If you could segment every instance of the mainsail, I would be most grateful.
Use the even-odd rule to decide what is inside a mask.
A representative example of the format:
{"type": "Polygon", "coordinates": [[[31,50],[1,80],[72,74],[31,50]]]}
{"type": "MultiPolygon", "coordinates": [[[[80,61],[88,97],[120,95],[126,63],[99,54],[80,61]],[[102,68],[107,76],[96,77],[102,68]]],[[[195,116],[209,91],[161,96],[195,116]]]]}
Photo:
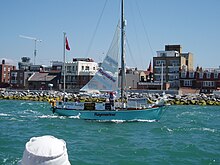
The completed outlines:
{"type": "Polygon", "coordinates": [[[118,88],[118,60],[120,45],[120,29],[119,25],[118,25],[115,32],[114,37],[111,44],[109,49],[103,62],[93,78],[82,88],[81,87],[80,91],[85,91],[89,92],[94,91],[116,91],[118,88]]]}

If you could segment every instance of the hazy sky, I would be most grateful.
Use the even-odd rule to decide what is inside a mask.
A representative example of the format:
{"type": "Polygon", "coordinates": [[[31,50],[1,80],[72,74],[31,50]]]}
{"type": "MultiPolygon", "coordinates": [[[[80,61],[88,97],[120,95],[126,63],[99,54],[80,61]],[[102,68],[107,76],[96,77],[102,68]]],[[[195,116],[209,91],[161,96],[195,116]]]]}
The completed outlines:
{"type": "MultiPolygon", "coordinates": [[[[34,41],[18,37],[22,35],[33,37],[44,41],[37,44],[37,50],[36,64],[44,64],[49,65],[51,60],[62,60],[63,54],[63,32],[66,31],[71,49],[67,54],[67,61],[71,61],[73,57],[90,57],[99,62],[103,59],[109,48],[119,18],[120,8],[120,0],[102,0],[0,0],[0,59],[4,58],[8,59],[15,64],[24,56],[30,57],[33,61],[34,41]],[[102,18],[101,14],[104,8],[102,18]],[[98,24],[99,18],[101,22],[98,24]]],[[[218,67],[220,64],[220,53],[218,48],[220,48],[220,0],[125,0],[125,15],[127,20],[126,35],[129,46],[127,49],[127,66],[134,67],[138,67],[138,69],[146,69],[151,59],[156,55],[156,51],[163,50],[166,44],[181,44],[184,52],[192,52],[194,55],[194,67],[198,66],[209,67],[218,67]]]]}

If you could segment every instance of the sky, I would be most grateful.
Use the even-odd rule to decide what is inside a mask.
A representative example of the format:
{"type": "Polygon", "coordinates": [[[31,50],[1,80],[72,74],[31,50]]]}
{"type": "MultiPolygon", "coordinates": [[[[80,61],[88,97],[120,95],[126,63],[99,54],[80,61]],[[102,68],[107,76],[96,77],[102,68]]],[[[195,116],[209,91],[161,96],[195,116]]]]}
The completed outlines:
{"type": "MultiPolygon", "coordinates": [[[[36,38],[43,41],[37,43],[37,55],[35,60],[35,64],[51,65],[51,61],[62,61],[63,57],[63,32],[66,32],[71,50],[66,53],[66,61],[70,61],[74,58],[83,57],[88,57],[92,58],[97,62],[101,62],[107,52],[113,38],[114,32],[119,19],[120,11],[120,0],[0,0],[0,59],[6,59],[6,62],[15,65],[21,60],[21,57],[30,57],[32,62],[34,62],[34,41],[32,40],[19,37],[21,35],[36,38]]],[[[156,55],[156,51],[164,50],[165,45],[178,44],[182,46],[183,52],[191,52],[194,56],[194,67],[201,66],[204,68],[216,68],[220,66],[220,53],[218,49],[220,46],[220,0],[125,0],[125,16],[127,21],[126,32],[126,37],[128,42],[126,59],[128,67],[136,67],[139,69],[147,69],[150,61],[156,55]]]]}

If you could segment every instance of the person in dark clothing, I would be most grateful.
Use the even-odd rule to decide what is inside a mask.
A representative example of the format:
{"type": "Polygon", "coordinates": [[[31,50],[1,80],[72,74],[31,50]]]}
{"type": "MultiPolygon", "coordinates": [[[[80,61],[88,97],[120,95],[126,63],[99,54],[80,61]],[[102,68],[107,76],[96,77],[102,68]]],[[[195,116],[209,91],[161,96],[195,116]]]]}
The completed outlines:
{"type": "Polygon", "coordinates": [[[109,97],[109,101],[111,106],[114,107],[114,96],[113,92],[110,92],[109,97]]]}

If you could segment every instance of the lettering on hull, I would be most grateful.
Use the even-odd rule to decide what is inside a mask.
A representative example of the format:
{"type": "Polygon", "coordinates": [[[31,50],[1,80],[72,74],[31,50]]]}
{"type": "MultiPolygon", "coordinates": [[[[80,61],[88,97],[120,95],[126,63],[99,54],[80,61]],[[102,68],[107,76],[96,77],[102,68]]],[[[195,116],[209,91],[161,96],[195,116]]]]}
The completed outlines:
{"type": "Polygon", "coordinates": [[[94,113],[94,116],[100,116],[98,117],[107,116],[115,116],[117,114],[113,113],[94,113]]]}

